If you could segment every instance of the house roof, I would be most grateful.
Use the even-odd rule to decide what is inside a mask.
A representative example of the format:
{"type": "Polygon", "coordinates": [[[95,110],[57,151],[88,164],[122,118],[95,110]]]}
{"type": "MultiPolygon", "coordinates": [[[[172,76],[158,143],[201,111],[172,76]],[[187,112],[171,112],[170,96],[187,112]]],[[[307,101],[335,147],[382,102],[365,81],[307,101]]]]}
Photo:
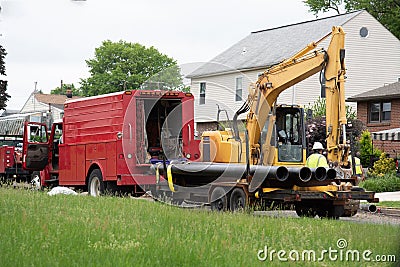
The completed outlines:
{"type": "Polygon", "coordinates": [[[22,135],[24,122],[27,120],[29,120],[29,116],[37,114],[38,113],[27,113],[23,114],[15,114],[2,117],[0,117],[0,135],[22,135]]]}
{"type": "Polygon", "coordinates": [[[400,98],[400,81],[391,84],[385,85],[381,87],[358,94],[347,99],[346,101],[353,102],[367,101],[372,100],[391,99],[400,98]]]}
{"type": "Polygon", "coordinates": [[[67,96],[65,95],[46,94],[35,93],[34,96],[36,99],[38,101],[42,103],[54,105],[63,105],[67,99],[76,99],[81,97],[74,96],[71,98],[67,98],[67,96]]]}
{"type": "Polygon", "coordinates": [[[363,10],[359,10],[345,14],[303,22],[265,30],[252,32],[252,33],[237,43],[208,62],[204,64],[186,77],[193,78],[231,72],[238,70],[261,69],[276,64],[293,55],[312,41],[317,41],[331,32],[332,26],[341,26],[362,12],[367,12],[363,10]]]}
{"type": "Polygon", "coordinates": [[[19,110],[14,110],[7,109],[3,110],[0,110],[0,117],[2,117],[15,114],[19,113],[19,110]]]}

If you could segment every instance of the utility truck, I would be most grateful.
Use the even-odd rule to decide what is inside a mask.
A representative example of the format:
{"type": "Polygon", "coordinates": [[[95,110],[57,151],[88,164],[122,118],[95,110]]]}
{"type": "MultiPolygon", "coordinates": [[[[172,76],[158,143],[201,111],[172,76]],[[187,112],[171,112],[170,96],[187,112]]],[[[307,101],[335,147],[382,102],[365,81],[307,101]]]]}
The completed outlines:
{"type": "Polygon", "coordinates": [[[346,136],[345,85],[345,51],[344,47],[345,33],[341,27],[333,27],[331,33],[317,42],[313,42],[291,57],[265,70],[250,89],[248,98],[233,118],[233,128],[217,131],[207,131],[202,134],[200,146],[201,158],[200,162],[180,162],[168,164],[158,164],[154,169],[157,176],[159,195],[168,194],[176,201],[186,201],[210,203],[213,210],[229,210],[234,211],[251,205],[268,206],[277,203],[288,206],[294,206],[298,215],[337,218],[347,214],[349,200],[366,200],[371,202],[378,201],[374,196],[374,192],[367,192],[357,186],[357,180],[349,174],[350,168],[348,157],[350,149],[346,136]],[[326,114],[327,156],[330,168],[321,167],[314,169],[306,168],[306,144],[304,118],[304,110],[298,105],[276,105],[277,97],[286,89],[320,71],[322,85],[326,96],[326,114]],[[240,132],[237,119],[239,115],[247,112],[244,131],[240,132]],[[330,36],[331,38],[328,49],[318,48],[318,44],[330,36]]]}
{"type": "Polygon", "coordinates": [[[61,121],[54,122],[50,134],[45,124],[30,122],[26,122],[24,127],[23,166],[26,170],[34,171],[42,186],[52,186],[56,185],[87,189],[90,195],[97,196],[107,191],[128,191],[138,195],[142,194],[156,184],[155,176],[150,171],[150,165],[161,161],[165,157],[196,161],[200,157],[199,146],[199,140],[194,140],[193,99],[193,94],[175,91],[141,90],[134,90],[71,100],[66,101],[64,105],[64,115],[61,121]]]}
{"type": "Polygon", "coordinates": [[[18,181],[30,181],[31,176],[30,172],[22,168],[22,136],[4,135],[0,137],[0,180],[3,180],[4,182],[8,182],[12,180],[18,181]]]}

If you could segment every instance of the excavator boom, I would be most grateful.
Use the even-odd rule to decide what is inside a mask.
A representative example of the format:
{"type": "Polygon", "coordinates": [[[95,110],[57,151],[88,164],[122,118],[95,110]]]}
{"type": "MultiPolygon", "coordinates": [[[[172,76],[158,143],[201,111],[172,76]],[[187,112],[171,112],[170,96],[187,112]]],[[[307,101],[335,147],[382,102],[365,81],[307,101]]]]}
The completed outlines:
{"type": "MultiPolygon", "coordinates": [[[[324,72],[325,80],[325,84],[327,108],[327,112],[328,158],[330,161],[337,162],[343,160],[343,154],[338,150],[344,147],[344,145],[339,144],[339,137],[341,132],[345,131],[346,119],[345,115],[344,88],[345,71],[344,58],[344,39],[345,33],[341,27],[333,27],[331,33],[322,39],[331,36],[330,46],[326,52],[324,49],[314,50],[317,43],[312,43],[291,57],[272,67],[266,70],[258,79],[253,90],[249,94],[249,102],[250,110],[247,117],[247,129],[249,137],[249,144],[252,157],[259,155],[256,151],[260,149],[258,145],[261,131],[269,118],[269,125],[274,125],[274,116],[270,116],[270,111],[279,96],[283,91],[300,82],[320,71],[324,72]]],[[[264,164],[268,165],[272,164],[271,147],[268,145],[272,135],[272,127],[269,127],[267,133],[263,154],[271,156],[266,157],[264,164]]]]}

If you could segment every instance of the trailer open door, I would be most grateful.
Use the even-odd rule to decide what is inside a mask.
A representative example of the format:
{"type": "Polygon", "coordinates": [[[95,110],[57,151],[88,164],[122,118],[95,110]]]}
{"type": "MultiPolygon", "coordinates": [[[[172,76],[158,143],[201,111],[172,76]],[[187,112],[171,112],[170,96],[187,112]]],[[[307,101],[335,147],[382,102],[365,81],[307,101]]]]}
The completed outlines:
{"type": "Polygon", "coordinates": [[[48,163],[49,157],[49,140],[46,125],[41,123],[31,122],[25,122],[24,126],[23,149],[23,168],[27,170],[39,171],[43,170],[48,163]]]}

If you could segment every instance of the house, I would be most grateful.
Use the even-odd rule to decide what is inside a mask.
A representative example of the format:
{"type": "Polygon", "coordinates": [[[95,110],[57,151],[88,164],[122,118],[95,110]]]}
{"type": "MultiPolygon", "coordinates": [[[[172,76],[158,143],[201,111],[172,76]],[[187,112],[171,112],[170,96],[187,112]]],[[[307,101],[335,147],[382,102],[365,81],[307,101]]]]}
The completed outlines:
{"type": "Polygon", "coordinates": [[[347,99],[347,101],[357,102],[357,116],[367,127],[372,134],[373,142],[374,147],[394,156],[400,155],[400,80],[397,82],[385,85],[380,87],[354,96],[347,99]]]}
{"type": "Polygon", "coordinates": [[[6,114],[0,117],[0,141],[2,136],[21,136],[23,131],[23,125],[25,121],[40,122],[44,122],[50,125],[54,121],[62,118],[62,114],[64,109],[64,102],[69,98],[64,95],[40,94],[42,93],[33,92],[29,97],[22,108],[19,113],[10,115],[6,114]]]}
{"type": "MultiPolygon", "coordinates": [[[[64,109],[64,104],[67,99],[70,99],[65,95],[45,94],[33,92],[29,97],[20,111],[21,114],[28,113],[37,113],[38,115],[37,121],[41,121],[40,117],[45,117],[50,113],[52,121],[57,120],[62,118],[62,114],[64,109]]],[[[73,96],[72,99],[80,97],[73,96]]]]}
{"type": "Polygon", "coordinates": [[[6,109],[4,110],[0,110],[0,117],[2,117],[11,115],[18,114],[19,112],[19,110],[14,110],[6,109]]]}
{"type": "MultiPolygon", "coordinates": [[[[355,12],[259,31],[255,31],[188,75],[191,80],[191,91],[195,97],[195,116],[196,128],[198,132],[210,129],[216,129],[216,123],[217,111],[221,116],[221,120],[226,120],[225,113],[231,119],[247,98],[249,85],[257,80],[258,75],[270,66],[279,62],[293,55],[311,42],[319,40],[331,32],[332,26],[342,26],[346,34],[345,46],[346,50],[346,97],[350,97],[381,86],[385,83],[397,81],[400,77],[400,41],[364,9],[355,12]]],[[[320,95],[321,90],[318,73],[293,86],[279,95],[278,103],[306,105],[312,104],[320,95]]],[[[329,37],[318,46],[326,48],[329,44],[329,37]]],[[[355,108],[355,103],[351,103],[352,107],[355,108]]],[[[245,119],[242,115],[239,119],[245,119]]]]}

